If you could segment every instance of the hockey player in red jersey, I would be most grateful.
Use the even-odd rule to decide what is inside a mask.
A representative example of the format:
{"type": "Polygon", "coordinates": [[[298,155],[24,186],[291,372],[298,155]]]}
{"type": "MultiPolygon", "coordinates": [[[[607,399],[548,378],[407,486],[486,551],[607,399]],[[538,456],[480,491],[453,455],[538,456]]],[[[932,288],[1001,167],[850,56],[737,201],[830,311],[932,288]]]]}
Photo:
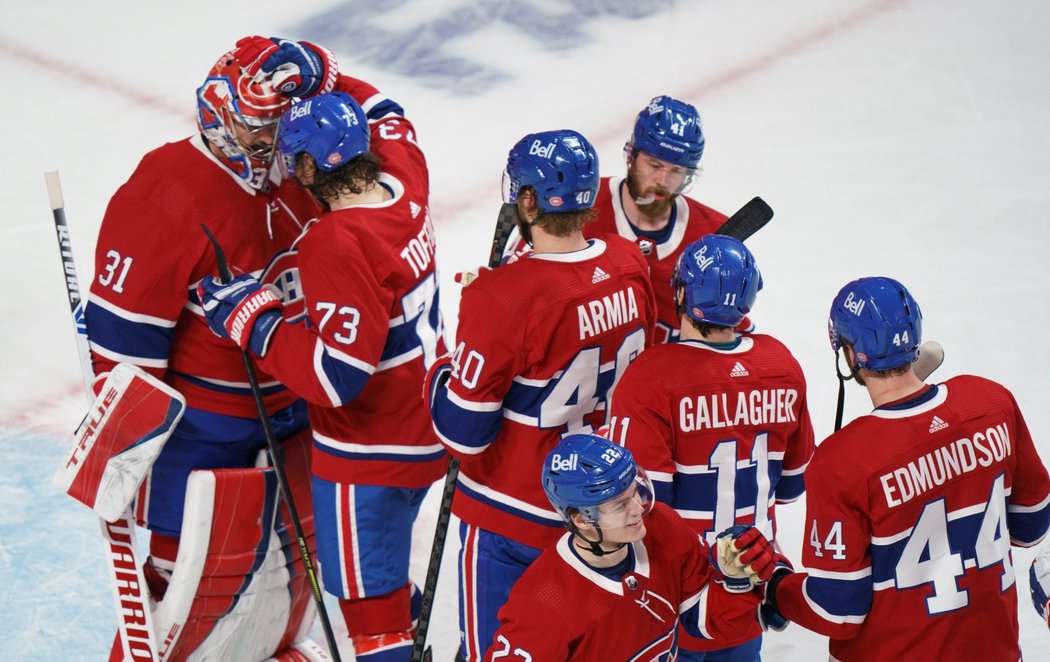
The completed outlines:
{"type": "MultiPolygon", "coordinates": [[[[143,485],[134,509],[138,523],[151,529],[150,557],[144,569],[153,598],[163,599],[176,558],[182,524],[187,475],[194,469],[254,466],[257,453],[266,443],[238,349],[209,332],[195,291],[199,281],[215,269],[214,254],[200,226],[205,222],[224,245],[231,263],[244,272],[260,272],[277,251],[288,247],[319,209],[309,193],[294,182],[280,181],[271,174],[274,129],[289,100],[275,90],[269,76],[254,76],[247,71],[260,63],[257,39],[274,46],[272,39],[245,38],[217,60],[197,92],[198,135],[159,147],[146,155],[126,183],[113,195],[101,224],[86,315],[94,372],[100,378],[120,362],[138,365],[183,393],[189,406],[143,485]]],[[[289,438],[306,427],[305,409],[295,396],[266,374],[260,374],[267,409],[278,439],[289,438]]],[[[299,75],[317,89],[325,82],[324,76],[299,75]]]]}
{"type": "Polygon", "coordinates": [[[1019,659],[1017,597],[1011,545],[1032,546],[1046,535],[1050,521],[1050,480],[1011,392],[995,382],[966,374],[939,384],[923,384],[910,369],[921,341],[922,316],[918,305],[901,283],[882,276],[848,282],[834,299],[828,324],[832,347],[843,354],[851,377],[866,388],[875,408],[820,443],[807,473],[807,510],[803,550],[804,572],[778,571],[767,590],[766,615],[778,613],[829,638],[830,655],[837,660],[1000,660],[1014,662],[1019,659]]]}
{"type": "Polygon", "coordinates": [[[278,141],[281,165],[316,197],[327,211],[308,225],[290,250],[275,259],[260,280],[245,274],[225,285],[210,279],[201,283],[203,307],[213,329],[251,351],[261,367],[308,401],[314,440],[313,489],[319,556],[326,590],[337,597],[359,661],[390,662],[409,659],[412,641],[411,602],[416,592],[408,577],[412,526],[428,486],[445,473],[446,455],[433,429],[421,388],[428,367],[445,351],[435,269],[435,236],[428,209],[429,185],[427,163],[401,107],[362,81],[339,75],[335,92],[296,101],[281,119],[278,141]]]}
{"type": "MultiPolygon", "coordinates": [[[[710,234],[690,244],[679,259],[672,286],[682,326],[679,341],[650,348],[628,367],[610,403],[609,438],[627,447],[653,480],[658,500],[671,506],[711,545],[718,533],[734,525],[753,525],[771,540],[775,534],[774,504],[794,501],[804,492],[803,473],[814,451],[813,431],[806,403],[806,384],[801,368],[788,349],[773,337],[758,334],[740,335],[733,330],[753,307],[763,281],[752,254],[738,239],[710,234]]],[[[709,641],[681,634],[679,660],[758,660],[762,630],[756,622],[740,641],[709,641]]]]}
{"type": "Polygon", "coordinates": [[[505,658],[516,660],[674,660],[678,647],[678,624],[694,637],[735,640],[756,624],[761,593],[754,584],[771,576],[778,559],[767,540],[753,528],[741,527],[721,537],[718,547],[710,547],[667,505],[653,502],[652,487],[644,471],[636,465],[630,452],[596,435],[576,434],[565,437],[547,456],[542,468],[542,485],[547,496],[569,530],[543,552],[516,583],[505,606],[499,612],[500,626],[493,639],[485,660],[505,658]],[[716,549],[732,545],[740,565],[725,562],[716,549]],[[735,576],[749,563],[754,577],[735,576]]]}
{"type": "MultiPolygon", "coordinates": [[[[596,219],[583,230],[587,238],[617,234],[636,244],[648,263],[658,306],[656,343],[665,343],[679,336],[679,319],[672,293],[665,287],[686,246],[700,237],[714,232],[727,219],[725,215],[685,195],[700,173],[705,140],[700,116],[694,106],[666,95],[654,97],[637,116],[632,132],[624,148],[627,165],[626,177],[603,177],[594,204],[596,219]]],[[[508,252],[518,256],[528,250],[521,240],[512,242],[508,252]]],[[[744,333],[753,329],[751,320],[745,315],[738,329],[744,333]]]]}
{"type": "Polygon", "coordinates": [[[652,342],[655,304],[644,258],[622,237],[585,240],[581,230],[589,220],[599,178],[597,157],[591,144],[576,131],[560,130],[527,135],[511,149],[504,178],[505,201],[516,204],[519,229],[536,249],[528,257],[483,273],[462,292],[456,347],[451,358],[438,362],[427,377],[434,426],[448,450],[462,460],[452,511],[461,519],[460,590],[463,659],[479,661],[496,628],[496,614],[522,570],[561,533],[561,518],[550,507],[535,478],[546,455],[564,433],[593,431],[604,423],[606,396],[628,363],[652,342]]]}

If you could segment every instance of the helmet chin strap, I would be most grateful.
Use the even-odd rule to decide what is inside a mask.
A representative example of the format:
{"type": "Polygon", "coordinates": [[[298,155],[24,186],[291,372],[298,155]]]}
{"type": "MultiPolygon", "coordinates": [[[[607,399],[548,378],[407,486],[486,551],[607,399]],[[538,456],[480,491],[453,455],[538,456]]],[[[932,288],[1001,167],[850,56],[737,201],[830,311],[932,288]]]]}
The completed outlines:
{"type": "Polygon", "coordinates": [[[844,412],[845,382],[856,378],[859,372],[860,368],[855,364],[850,365],[848,357],[845,358],[847,364],[850,368],[850,372],[845,375],[841,371],[839,362],[840,356],[845,354],[845,345],[840,339],[839,344],[839,350],[835,351],[836,361],[836,373],[839,383],[834,431],[839,431],[842,426],[842,420],[844,412]]]}
{"type": "Polygon", "coordinates": [[[570,529],[576,538],[586,543],[588,550],[593,554],[599,557],[615,553],[625,547],[628,543],[620,543],[614,550],[605,550],[600,546],[604,539],[603,533],[601,527],[596,524],[594,526],[598,534],[598,541],[593,541],[584,536],[574,524],[569,522],[570,529]]]}
{"type": "Polygon", "coordinates": [[[529,221],[521,214],[520,210],[516,210],[516,220],[520,235],[524,241],[528,244],[530,248],[534,247],[531,231],[531,228],[534,223],[529,221]]]}

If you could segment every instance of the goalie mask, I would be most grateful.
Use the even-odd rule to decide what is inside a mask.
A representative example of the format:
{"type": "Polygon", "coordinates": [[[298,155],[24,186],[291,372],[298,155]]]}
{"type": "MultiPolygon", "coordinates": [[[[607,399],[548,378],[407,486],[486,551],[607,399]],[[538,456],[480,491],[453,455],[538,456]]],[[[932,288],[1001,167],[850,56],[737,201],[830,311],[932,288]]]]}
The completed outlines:
{"type": "Polygon", "coordinates": [[[888,370],[910,364],[916,360],[922,332],[922,316],[919,306],[905,287],[896,280],[885,277],[867,277],[850,282],[840,290],[833,301],[829,317],[829,338],[833,349],[837,352],[844,343],[853,348],[856,367],[874,371],[888,370]]]}
{"type": "Polygon", "coordinates": [[[274,136],[277,124],[282,114],[290,106],[290,100],[277,92],[270,83],[269,77],[255,79],[247,73],[252,62],[246,61],[250,55],[239,45],[220,57],[197,92],[197,121],[199,130],[206,140],[220,151],[223,163],[253,189],[259,190],[265,188],[274,152],[274,136]]]}

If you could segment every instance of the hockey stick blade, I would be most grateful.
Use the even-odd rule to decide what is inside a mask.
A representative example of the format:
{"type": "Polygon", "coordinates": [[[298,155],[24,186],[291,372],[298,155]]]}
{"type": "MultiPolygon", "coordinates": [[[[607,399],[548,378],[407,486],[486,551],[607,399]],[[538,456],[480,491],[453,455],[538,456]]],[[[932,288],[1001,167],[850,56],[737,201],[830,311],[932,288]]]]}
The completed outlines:
{"type": "Polygon", "coordinates": [[[731,216],[713,233],[735,238],[743,242],[767,224],[774,215],[772,208],[757,195],[731,216]]]}
{"type": "Polygon", "coordinates": [[[920,344],[918,356],[913,366],[913,372],[921,381],[925,381],[932,373],[938,369],[943,362],[944,358],[944,350],[938,341],[930,340],[920,344]]]}

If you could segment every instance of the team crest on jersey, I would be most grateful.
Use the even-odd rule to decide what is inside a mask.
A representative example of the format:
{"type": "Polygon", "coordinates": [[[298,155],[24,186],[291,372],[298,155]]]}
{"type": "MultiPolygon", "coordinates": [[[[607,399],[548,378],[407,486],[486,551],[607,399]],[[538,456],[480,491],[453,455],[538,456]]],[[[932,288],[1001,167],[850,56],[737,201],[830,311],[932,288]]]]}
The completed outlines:
{"type": "Polygon", "coordinates": [[[647,256],[653,253],[655,246],[654,242],[651,239],[643,238],[638,241],[638,245],[640,250],[643,255],[647,256]]]}
{"type": "Polygon", "coordinates": [[[305,314],[305,302],[300,275],[297,264],[297,251],[287,251],[277,255],[263,272],[261,282],[271,285],[277,289],[283,304],[283,313],[286,320],[293,321],[299,319],[305,314]]]}

